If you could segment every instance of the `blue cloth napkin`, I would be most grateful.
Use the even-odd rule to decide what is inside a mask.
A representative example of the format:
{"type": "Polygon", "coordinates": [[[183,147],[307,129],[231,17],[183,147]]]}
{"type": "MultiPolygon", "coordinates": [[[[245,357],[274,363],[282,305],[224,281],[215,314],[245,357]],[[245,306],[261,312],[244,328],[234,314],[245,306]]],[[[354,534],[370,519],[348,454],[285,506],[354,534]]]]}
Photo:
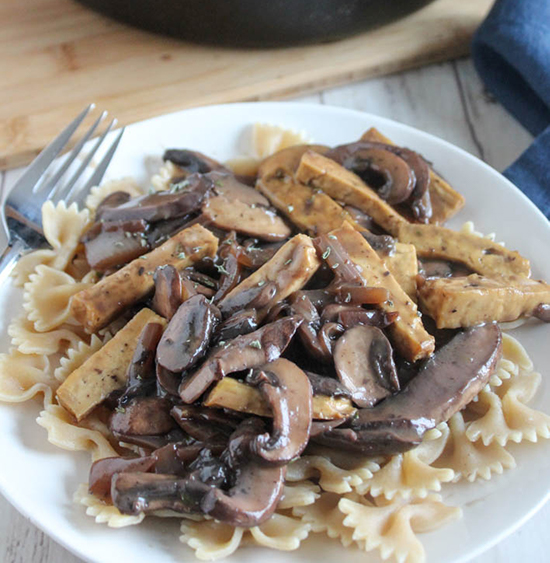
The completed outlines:
{"type": "Polygon", "coordinates": [[[472,54],[475,66],[486,86],[512,115],[516,117],[536,138],[532,145],[508,168],[504,171],[504,175],[516,185],[550,218],[550,0],[497,0],[486,19],[475,34],[472,45],[472,54]]]}

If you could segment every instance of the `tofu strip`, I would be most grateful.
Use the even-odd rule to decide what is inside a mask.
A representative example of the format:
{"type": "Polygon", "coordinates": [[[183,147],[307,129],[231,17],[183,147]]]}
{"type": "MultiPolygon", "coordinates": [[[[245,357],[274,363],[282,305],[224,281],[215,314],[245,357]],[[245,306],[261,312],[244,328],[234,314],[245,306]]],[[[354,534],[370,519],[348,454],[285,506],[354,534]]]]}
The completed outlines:
{"type": "Polygon", "coordinates": [[[400,225],[407,224],[407,220],[382,199],[356,175],[337,163],[323,156],[312,151],[306,151],[302,157],[296,173],[297,180],[314,188],[320,189],[337,201],[353,206],[370,216],[380,226],[392,235],[396,236],[400,225]]]}
{"type": "Polygon", "coordinates": [[[488,239],[471,234],[459,232],[435,225],[423,225],[403,224],[399,230],[398,237],[401,242],[413,244],[416,248],[418,256],[428,258],[439,258],[459,262],[466,265],[475,272],[487,276],[516,274],[528,277],[530,273],[530,263],[517,252],[508,249],[488,239]]]}
{"type": "Polygon", "coordinates": [[[129,307],[147,296],[154,286],[153,276],[157,267],[169,264],[179,269],[185,268],[207,256],[212,257],[217,253],[218,240],[212,233],[200,225],[196,224],[179,232],[153,251],[134,260],[116,272],[104,278],[92,287],[78,293],[72,298],[71,311],[75,319],[90,332],[95,332],[105,326],[129,307]]]}
{"type": "Polygon", "coordinates": [[[88,414],[114,391],[122,388],[126,385],[127,377],[127,370],[130,363],[142,329],[150,322],[160,323],[165,326],[166,320],[145,307],[136,315],[110,340],[105,344],[78,368],[70,374],[57,391],[57,397],[60,404],[79,421],[88,414]]]}
{"type": "MultiPolygon", "coordinates": [[[[265,417],[272,417],[272,412],[270,406],[262,396],[259,390],[227,376],[222,380],[211,390],[203,404],[208,407],[224,408],[265,417]]],[[[346,418],[354,414],[356,410],[349,399],[342,397],[333,397],[325,395],[314,395],[312,399],[312,418],[319,420],[332,420],[346,418]]]]}
{"type": "Polygon", "coordinates": [[[467,277],[427,279],[419,289],[419,298],[422,310],[435,320],[438,328],[449,328],[470,327],[482,323],[495,321],[502,322],[512,321],[524,316],[530,316],[539,304],[550,303],[550,286],[544,282],[513,275],[488,278],[474,274],[467,277]]]}
{"type": "MultiPolygon", "coordinates": [[[[439,224],[443,223],[458,212],[464,206],[465,200],[463,196],[455,190],[440,176],[430,169],[430,181],[429,190],[432,207],[432,216],[429,221],[430,223],[439,224]]],[[[361,140],[396,145],[390,139],[386,137],[375,128],[370,128],[361,138],[361,140]]]]}
{"type": "Polygon", "coordinates": [[[270,260],[239,284],[218,303],[219,308],[225,316],[229,316],[245,308],[262,291],[269,292],[269,296],[262,305],[262,309],[267,311],[270,307],[286,298],[292,293],[302,288],[311,278],[321,264],[311,240],[307,235],[300,234],[295,236],[282,246],[270,260]]]}
{"type": "Polygon", "coordinates": [[[326,239],[339,243],[351,261],[355,266],[359,274],[365,281],[366,286],[387,288],[391,297],[378,306],[386,312],[397,312],[400,316],[388,329],[395,347],[404,358],[412,362],[425,358],[431,355],[434,350],[435,344],[434,338],[426,331],[422,323],[419,312],[415,304],[397,282],[386,266],[368,243],[351,225],[345,224],[342,228],[335,230],[326,239]]]}

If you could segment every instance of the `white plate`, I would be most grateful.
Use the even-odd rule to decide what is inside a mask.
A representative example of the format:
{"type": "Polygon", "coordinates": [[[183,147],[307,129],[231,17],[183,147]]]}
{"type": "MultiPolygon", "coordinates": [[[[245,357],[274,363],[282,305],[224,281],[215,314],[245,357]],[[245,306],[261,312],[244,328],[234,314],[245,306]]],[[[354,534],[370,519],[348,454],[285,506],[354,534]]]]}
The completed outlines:
{"type": "MultiPolygon", "coordinates": [[[[322,106],[287,103],[257,103],[216,106],[190,110],[149,120],[129,127],[108,172],[110,178],[132,175],[144,181],[147,177],[143,157],[161,154],[167,147],[186,147],[196,149],[222,161],[239,154],[245,128],[255,122],[266,122],[305,131],[317,142],[334,145],[355,140],[370,126],[375,126],[398,143],[420,151],[466,198],[466,208],[450,223],[454,229],[467,220],[473,220],[477,229],[485,233],[496,232],[498,239],[532,260],[534,276],[550,279],[550,264],[547,251],[550,240],[550,225],[539,211],[510,183],[494,170],[466,152],[432,136],[389,120],[359,112],[322,106]]],[[[178,522],[151,518],[142,525],[119,530],[96,524],[84,512],[84,507],[73,504],[71,498],[79,483],[86,482],[89,465],[88,455],[61,451],[47,443],[45,431],[33,422],[39,408],[36,404],[0,405],[0,489],[17,508],[57,541],[84,559],[95,562],[163,563],[194,560],[193,552],[178,542],[178,522]]],[[[537,511],[550,495],[550,442],[544,440],[536,445],[525,443],[513,448],[518,467],[488,481],[444,486],[446,500],[464,507],[464,518],[439,530],[421,536],[431,563],[463,562],[487,549],[513,531],[537,511]]],[[[297,551],[289,553],[253,548],[239,550],[229,561],[284,563],[318,560],[330,562],[345,559],[348,563],[376,561],[376,557],[352,548],[345,549],[336,541],[314,534],[297,551]]],[[[517,329],[513,334],[523,343],[539,370],[547,370],[550,326],[537,323],[517,329]]],[[[4,312],[0,326],[4,348],[8,346],[6,329],[10,316],[18,312],[13,305],[13,290],[1,288],[0,303],[4,312]]],[[[546,376],[534,405],[550,413],[550,386],[546,376]]]]}

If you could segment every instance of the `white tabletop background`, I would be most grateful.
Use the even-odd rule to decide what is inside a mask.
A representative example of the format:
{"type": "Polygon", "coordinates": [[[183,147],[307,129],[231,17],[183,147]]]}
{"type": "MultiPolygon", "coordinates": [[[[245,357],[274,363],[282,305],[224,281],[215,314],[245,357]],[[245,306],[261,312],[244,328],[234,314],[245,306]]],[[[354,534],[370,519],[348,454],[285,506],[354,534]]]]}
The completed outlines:
{"type": "MultiPolygon", "coordinates": [[[[436,135],[472,153],[500,171],[517,158],[531,142],[531,137],[484,89],[469,59],[432,66],[323,91],[317,94],[294,99],[299,101],[338,106],[369,112],[393,119],[436,135]]],[[[45,535],[22,516],[0,495],[0,563],[81,563],[80,559],[74,556],[45,535]]],[[[550,502],[523,527],[498,545],[475,559],[471,563],[515,563],[522,561],[533,563],[547,563],[550,559],[550,502]]],[[[3,193],[11,187],[19,173],[15,171],[1,175],[0,188],[3,193]]]]}

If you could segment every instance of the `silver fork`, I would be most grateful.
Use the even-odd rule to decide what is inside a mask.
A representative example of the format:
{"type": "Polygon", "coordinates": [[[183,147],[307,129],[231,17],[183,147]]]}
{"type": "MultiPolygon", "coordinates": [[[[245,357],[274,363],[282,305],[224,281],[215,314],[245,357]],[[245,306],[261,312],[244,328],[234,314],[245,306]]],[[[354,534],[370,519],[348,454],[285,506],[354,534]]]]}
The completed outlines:
{"type": "Polygon", "coordinates": [[[68,205],[74,202],[82,204],[91,187],[100,183],[124,133],[123,127],[86,183],[82,185],[77,184],[109,132],[117,121],[113,119],[82,161],[78,168],[67,181],[63,181],[66,172],[81,152],[84,145],[91,137],[107,113],[103,112],[90,128],[76,144],[63,163],[49,179],[44,176],[54,160],[68,143],[77,129],[95,104],[91,104],[80,113],[35,159],[10,191],[2,207],[2,222],[8,238],[8,245],[0,257],[0,285],[2,285],[20,257],[26,251],[49,246],[43,235],[41,209],[44,202],[50,200],[55,204],[64,199],[68,205]]]}

